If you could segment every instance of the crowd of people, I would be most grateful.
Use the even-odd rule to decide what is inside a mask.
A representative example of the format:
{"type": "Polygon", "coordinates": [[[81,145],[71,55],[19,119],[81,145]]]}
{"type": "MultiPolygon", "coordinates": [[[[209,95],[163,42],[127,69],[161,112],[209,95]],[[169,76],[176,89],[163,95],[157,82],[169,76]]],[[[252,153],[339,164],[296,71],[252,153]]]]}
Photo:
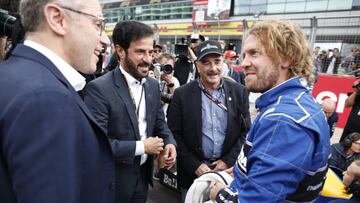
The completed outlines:
{"type": "MultiPolygon", "coordinates": [[[[309,89],[313,72],[337,74],[341,68],[347,73],[356,73],[360,66],[360,53],[358,48],[352,49],[351,57],[341,57],[339,49],[333,48],[331,57],[317,46],[312,55],[300,26],[287,21],[269,20],[257,23],[246,32],[241,55],[222,42],[207,39],[200,34],[191,34],[188,44],[178,46],[175,56],[166,52],[165,46],[154,41],[154,33],[151,27],[139,21],[121,21],[115,25],[111,41],[105,33],[105,21],[98,0],[79,1],[63,0],[52,1],[21,0],[19,9],[26,37],[0,65],[0,185],[0,202],[76,202],[97,203],[116,202],[147,203],[149,186],[153,186],[153,176],[162,168],[176,168],[178,184],[181,194],[181,202],[185,201],[189,189],[196,179],[207,173],[224,171],[233,177],[233,181],[228,185],[218,182],[210,185],[207,198],[217,202],[315,202],[322,190],[328,169],[337,170],[347,192],[354,195],[348,202],[357,202],[360,196],[360,80],[355,81],[345,104],[352,109],[339,143],[329,144],[337,122],[336,102],[328,98],[319,103],[315,101],[309,89]],[[254,103],[258,111],[255,120],[250,121],[249,92],[262,94],[254,103]],[[112,50],[105,59],[107,47],[112,50]]],[[[4,50],[5,38],[0,38],[0,49],[4,50]]]]}

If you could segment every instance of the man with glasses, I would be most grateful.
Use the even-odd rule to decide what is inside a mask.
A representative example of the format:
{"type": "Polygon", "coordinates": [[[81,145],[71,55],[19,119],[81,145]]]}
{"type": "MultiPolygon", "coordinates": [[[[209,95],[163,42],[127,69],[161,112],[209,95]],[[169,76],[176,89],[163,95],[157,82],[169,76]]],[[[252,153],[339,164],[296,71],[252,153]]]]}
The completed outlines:
{"type": "Polygon", "coordinates": [[[104,32],[104,22],[100,5],[97,0],[80,0],[76,1],[66,0],[21,0],[20,5],[20,12],[26,35],[24,43],[17,46],[9,59],[0,64],[0,103],[1,107],[0,116],[0,202],[30,202],[103,203],[115,201],[115,175],[113,158],[111,148],[105,135],[77,93],[85,84],[85,79],[77,72],[90,73],[95,71],[98,58],[102,46],[109,44],[109,40],[104,32]]]}

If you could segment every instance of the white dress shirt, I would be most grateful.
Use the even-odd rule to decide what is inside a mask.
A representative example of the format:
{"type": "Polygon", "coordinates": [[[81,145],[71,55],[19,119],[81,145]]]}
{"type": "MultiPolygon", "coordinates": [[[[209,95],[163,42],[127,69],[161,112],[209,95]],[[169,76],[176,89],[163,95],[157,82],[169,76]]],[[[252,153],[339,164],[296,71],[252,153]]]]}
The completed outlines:
{"type": "Polygon", "coordinates": [[[79,91],[83,89],[86,85],[86,81],[84,77],[79,73],[63,59],[51,50],[40,44],[30,40],[25,40],[23,44],[34,49],[42,54],[50,60],[58,69],[75,90],[75,91],[79,91]]]}
{"type": "Polygon", "coordinates": [[[131,97],[135,97],[132,99],[134,99],[136,106],[136,110],[138,110],[139,114],[137,120],[138,118],[138,124],[141,141],[136,141],[136,145],[135,156],[137,156],[141,155],[141,164],[145,163],[147,159],[147,154],[145,154],[145,149],[143,140],[147,139],[147,135],[146,128],[147,130],[146,113],[146,106],[145,93],[145,89],[143,89],[143,85],[146,81],[146,79],[142,78],[141,82],[133,77],[124,70],[120,64],[120,69],[125,78],[131,92],[130,93],[131,97]],[[141,97],[141,94],[142,90],[143,92],[141,97]]]}

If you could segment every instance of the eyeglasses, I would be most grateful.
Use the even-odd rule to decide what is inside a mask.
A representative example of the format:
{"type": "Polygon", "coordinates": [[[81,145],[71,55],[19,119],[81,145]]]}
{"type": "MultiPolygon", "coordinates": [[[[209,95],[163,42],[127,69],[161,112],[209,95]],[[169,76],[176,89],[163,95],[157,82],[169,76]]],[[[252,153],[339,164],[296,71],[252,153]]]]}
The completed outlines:
{"type": "Polygon", "coordinates": [[[63,6],[59,6],[62,8],[66,10],[70,11],[83,15],[93,18],[97,23],[97,25],[100,30],[100,36],[102,36],[103,31],[104,33],[105,27],[105,23],[106,25],[105,18],[103,17],[101,17],[93,15],[88,13],[73,9],[69,7],[63,6]]]}

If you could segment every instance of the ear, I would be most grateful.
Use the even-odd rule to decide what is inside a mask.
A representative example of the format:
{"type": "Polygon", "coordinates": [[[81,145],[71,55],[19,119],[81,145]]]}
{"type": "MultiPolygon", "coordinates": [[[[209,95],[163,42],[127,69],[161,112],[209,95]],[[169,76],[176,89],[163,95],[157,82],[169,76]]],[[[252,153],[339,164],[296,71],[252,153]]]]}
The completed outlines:
{"type": "Polygon", "coordinates": [[[58,5],[54,4],[46,4],[43,11],[44,13],[44,17],[48,27],[55,33],[59,35],[65,35],[66,33],[66,31],[67,23],[65,19],[65,15],[61,8],[58,5]]]}
{"type": "Polygon", "coordinates": [[[290,65],[290,61],[286,59],[287,60],[282,60],[280,64],[282,69],[288,69],[290,65]]]}
{"type": "Polygon", "coordinates": [[[121,62],[122,60],[123,62],[124,57],[125,59],[126,54],[125,49],[124,49],[119,45],[115,45],[115,49],[118,56],[121,62]]]}

